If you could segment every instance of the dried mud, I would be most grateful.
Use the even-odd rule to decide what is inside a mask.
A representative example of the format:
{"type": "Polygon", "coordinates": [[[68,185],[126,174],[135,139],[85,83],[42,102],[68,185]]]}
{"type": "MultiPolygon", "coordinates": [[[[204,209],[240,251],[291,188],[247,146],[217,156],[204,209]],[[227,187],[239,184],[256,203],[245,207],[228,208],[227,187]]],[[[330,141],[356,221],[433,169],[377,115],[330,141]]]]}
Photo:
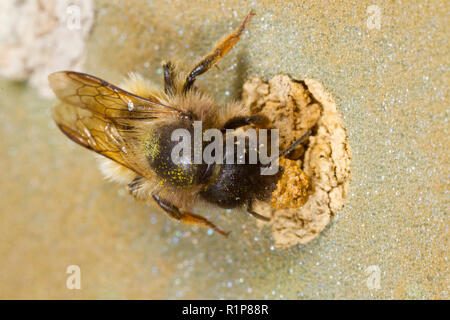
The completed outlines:
{"type": "Polygon", "coordinates": [[[342,207],[349,188],[351,153],[342,119],[331,96],[326,92],[321,84],[313,80],[294,80],[284,75],[277,75],[267,83],[257,78],[251,78],[243,86],[243,100],[253,114],[260,113],[266,115],[271,121],[273,127],[279,129],[280,149],[286,148],[308,130],[312,130],[312,135],[289,155],[289,159],[281,159],[280,164],[284,169],[283,174],[273,194],[270,204],[261,202],[257,204],[257,209],[271,218],[272,233],[276,247],[288,247],[298,244],[304,244],[316,238],[329,223],[334,214],[342,207]]]}

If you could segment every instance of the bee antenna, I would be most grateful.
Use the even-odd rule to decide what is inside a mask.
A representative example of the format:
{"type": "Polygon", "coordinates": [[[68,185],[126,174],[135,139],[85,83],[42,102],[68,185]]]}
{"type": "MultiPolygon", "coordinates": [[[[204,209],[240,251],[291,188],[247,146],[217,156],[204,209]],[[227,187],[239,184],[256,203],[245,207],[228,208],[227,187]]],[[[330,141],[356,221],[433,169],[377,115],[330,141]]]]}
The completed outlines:
{"type": "Polygon", "coordinates": [[[307,138],[312,134],[311,130],[309,130],[304,134],[301,137],[295,141],[288,147],[282,151],[281,150],[280,154],[276,157],[274,159],[282,157],[288,154],[293,150],[307,138]]]}
{"type": "Polygon", "coordinates": [[[268,164],[263,167],[270,167],[271,165],[275,160],[288,154],[293,150],[307,138],[312,134],[311,130],[309,130],[304,134],[300,137],[300,138],[296,140],[288,147],[282,151],[277,155],[271,158],[271,159],[268,164]]]}

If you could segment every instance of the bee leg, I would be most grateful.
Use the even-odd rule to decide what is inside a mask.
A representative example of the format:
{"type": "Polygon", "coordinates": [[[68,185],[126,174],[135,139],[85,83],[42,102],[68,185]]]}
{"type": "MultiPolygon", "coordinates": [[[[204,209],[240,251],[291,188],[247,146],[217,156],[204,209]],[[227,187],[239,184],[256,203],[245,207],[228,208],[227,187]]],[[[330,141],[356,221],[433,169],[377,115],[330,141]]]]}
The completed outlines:
{"type": "Polygon", "coordinates": [[[247,212],[251,214],[254,217],[260,220],[268,222],[269,220],[270,222],[270,218],[264,216],[256,212],[252,209],[252,202],[250,199],[247,204],[247,212]]]}
{"type": "Polygon", "coordinates": [[[226,232],[220,229],[215,225],[211,222],[205,218],[199,215],[184,211],[180,211],[179,208],[174,205],[168,201],[162,198],[157,195],[153,195],[153,198],[160,207],[172,218],[184,223],[194,225],[210,228],[214,230],[227,238],[230,232],[226,232]]]}
{"type": "Polygon", "coordinates": [[[138,176],[132,180],[128,185],[128,191],[135,199],[139,200],[143,200],[141,196],[140,197],[139,192],[142,187],[145,180],[142,176],[138,176]]]}
{"type": "Polygon", "coordinates": [[[176,76],[175,71],[175,66],[172,62],[168,61],[163,64],[164,84],[164,92],[169,95],[173,95],[175,92],[175,85],[174,80],[176,76]]]}
{"type": "Polygon", "coordinates": [[[263,127],[268,125],[269,124],[269,120],[266,116],[262,115],[254,115],[252,116],[242,116],[234,117],[228,120],[224,125],[222,129],[222,131],[226,130],[227,129],[234,129],[247,125],[254,124],[260,127],[263,127]]]}
{"type": "Polygon", "coordinates": [[[246,24],[248,23],[251,17],[255,15],[252,11],[245,18],[240,27],[231,33],[217,44],[212,52],[207,55],[197,64],[194,67],[187,77],[184,84],[183,89],[183,93],[185,93],[191,89],[196,77],[206,72],[218,62],[228,51],[232,49],[235,44],[239,41],[240,37],[245,29],[246,24]]]}

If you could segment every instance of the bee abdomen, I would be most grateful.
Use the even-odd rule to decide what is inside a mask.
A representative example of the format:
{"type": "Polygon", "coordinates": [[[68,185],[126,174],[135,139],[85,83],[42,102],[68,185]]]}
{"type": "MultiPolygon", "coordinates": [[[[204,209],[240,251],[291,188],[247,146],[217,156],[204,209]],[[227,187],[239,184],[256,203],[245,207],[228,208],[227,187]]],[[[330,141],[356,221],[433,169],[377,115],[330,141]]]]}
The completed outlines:
{"type": "Polygon", "coordinates": [[[173,148],[180,142],[171,140],[172,132],[177,129],[185,129],[192,132],[192,123],[189,121],[180,121],[180,122],[169,124],[165,124],[153,130],[146,142],[145,147],[145,152],[151,168],[161,179],[161,183],[179,187],[189,187],[200,184],[209,178],[210,172],[206,163],[194,164],[193,161],[184,161],[177,163],[172,158],[172,154],[173,148]]]}

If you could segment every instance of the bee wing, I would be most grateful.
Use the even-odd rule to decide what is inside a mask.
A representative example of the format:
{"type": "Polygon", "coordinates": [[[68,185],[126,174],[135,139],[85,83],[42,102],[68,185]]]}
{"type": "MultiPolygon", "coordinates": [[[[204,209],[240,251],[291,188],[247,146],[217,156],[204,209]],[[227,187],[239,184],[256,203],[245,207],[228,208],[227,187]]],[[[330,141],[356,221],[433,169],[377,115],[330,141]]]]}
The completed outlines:
{"type": "Polygon", "coordinates": [[[49,76],[50,85],[58,98],[62,101],[67,103],[90,111],[106,119],[129,119],[144,120],[167,117],[173,115],[177,115],[181,113],[178,109],[163,104],[155,97],[146,98],[135,95],[94,76],[83,73],[68,71],[55,72],[49,76]]]}
{"type": "Polygon", "coordinates": [[[176,109],[162,104],[156,100],[151,100],[134,95],[91,75],[75,72],[65,71],[51,74],[49,77],[50,85],[61,102],[53,108],[53,117],[60,130],[73,141],[110,159],[128,168],[145,177],[149,177],[149,170],[143,149],[145,132],[142,128],[145,121],[153,121],[157,119],[179,115],[180,111],[176,109]]]}

